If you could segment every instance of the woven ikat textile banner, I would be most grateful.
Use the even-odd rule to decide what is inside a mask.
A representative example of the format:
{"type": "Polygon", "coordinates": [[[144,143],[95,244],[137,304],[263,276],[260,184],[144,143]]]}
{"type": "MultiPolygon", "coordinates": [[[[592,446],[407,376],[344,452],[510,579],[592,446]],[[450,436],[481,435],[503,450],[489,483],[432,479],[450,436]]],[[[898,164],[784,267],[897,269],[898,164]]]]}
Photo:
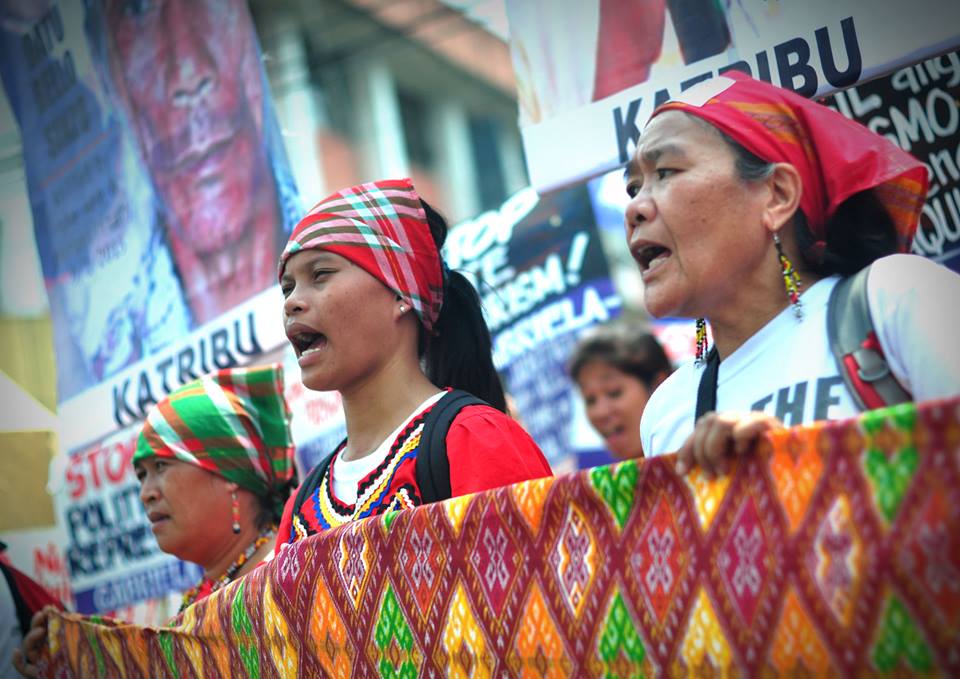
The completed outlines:
{"type": "Polygon", "coordinates": [[[416,676],[613,677],[696,674],[745,675],[796,674],[860,676],[906,673],[958,675],[960,661],[960,399],[870,412],[856,420],[785,430],[728,477],[710,483],[697,474],[675,476],[671,457],[624,463],[558,478],[530,482],[360,522],[296,543],[275,560],[185,611],[166,628],[145,628],[65,614],[50,621],[48,672],[54,676],[204,677],[209,676],[416,676]]]}

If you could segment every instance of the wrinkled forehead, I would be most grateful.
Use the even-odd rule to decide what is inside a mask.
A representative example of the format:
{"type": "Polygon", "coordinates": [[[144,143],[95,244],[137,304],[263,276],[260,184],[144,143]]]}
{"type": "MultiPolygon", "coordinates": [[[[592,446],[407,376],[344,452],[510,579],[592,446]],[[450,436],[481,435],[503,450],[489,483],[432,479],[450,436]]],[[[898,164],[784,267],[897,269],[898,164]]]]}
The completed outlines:
{"type": "Polygon", "coordinates": [[[639,172],[640,168],[645,165],[650,166],[655,165],[662,157],[685,157],[691,154],[694,149],[715,143],[722,143],[722,139],[718,130],[705,121],[681,111],[665,111],[649,121],[638,139],[635,152],[625,167],[624,176],[630,176],[639,172]]]}

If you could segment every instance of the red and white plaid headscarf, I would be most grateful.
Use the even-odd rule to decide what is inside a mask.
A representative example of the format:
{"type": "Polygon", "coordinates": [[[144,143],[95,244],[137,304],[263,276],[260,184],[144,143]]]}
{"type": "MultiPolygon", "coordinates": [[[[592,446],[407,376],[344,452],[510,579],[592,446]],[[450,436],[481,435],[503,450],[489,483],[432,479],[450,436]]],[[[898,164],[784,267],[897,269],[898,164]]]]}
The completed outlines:
{"type": "Polygon", "coordinates": [[[296,226],[280,258],[278,275],[282,277],[285,265],[290,256],[304,249],[322,249],[340,255],[361,267],[393,291],[415,311],[427,331],[431,331],[439,315],[443,300],[441,260],[430,231],[421,201],[409,178],[368,183],[344,189],[327,197],[310,210],[296,226]]]}

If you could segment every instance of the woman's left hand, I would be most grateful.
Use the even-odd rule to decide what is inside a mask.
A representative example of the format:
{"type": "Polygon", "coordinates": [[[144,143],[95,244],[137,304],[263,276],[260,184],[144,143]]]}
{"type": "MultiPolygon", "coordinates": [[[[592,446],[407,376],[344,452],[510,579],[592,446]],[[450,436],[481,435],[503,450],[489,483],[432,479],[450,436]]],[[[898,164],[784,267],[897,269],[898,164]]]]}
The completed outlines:
{"type": "Polygon", "coordinates": [[[694,431],[677,452],[676,472],[683,475],[694,465],[699,465],[710,479],[728,472],[731,458],[752,452],[761,436],[768,431],[783,428],[783,423],[775,417],[758,412],[742,413],[722,413],[710,412],[698,419],[694,431]]]}
{"type": "Polygon", "coordinates": [[[51,614],[58,612],[53,606],[47,606],[34,614],[31,621],[31,628],[23,639],[20,648],[14,650],[13,657],[13,664],[19,673],[25,677],[39,677],[38,661],[47,642],[48,622],[51,614]]]}

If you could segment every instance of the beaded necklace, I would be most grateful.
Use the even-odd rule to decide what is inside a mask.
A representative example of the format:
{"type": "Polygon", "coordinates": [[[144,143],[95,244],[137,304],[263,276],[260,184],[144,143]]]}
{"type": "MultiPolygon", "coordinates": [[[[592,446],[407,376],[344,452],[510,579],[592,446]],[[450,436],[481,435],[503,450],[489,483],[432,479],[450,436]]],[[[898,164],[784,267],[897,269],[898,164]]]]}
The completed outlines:
{"type": "Polygon", "coordinates": [[[205,577],[196,585],[184,592],[181,605],[178,612],[182,611],[194,602],[207,596],[221,588],[233,580],[237,573],[250,558],[265,544],[270,541],[274,533],[274,529],[270,528],[263,532],[237,559],[218,579],[214,580],[205,577]]]}

